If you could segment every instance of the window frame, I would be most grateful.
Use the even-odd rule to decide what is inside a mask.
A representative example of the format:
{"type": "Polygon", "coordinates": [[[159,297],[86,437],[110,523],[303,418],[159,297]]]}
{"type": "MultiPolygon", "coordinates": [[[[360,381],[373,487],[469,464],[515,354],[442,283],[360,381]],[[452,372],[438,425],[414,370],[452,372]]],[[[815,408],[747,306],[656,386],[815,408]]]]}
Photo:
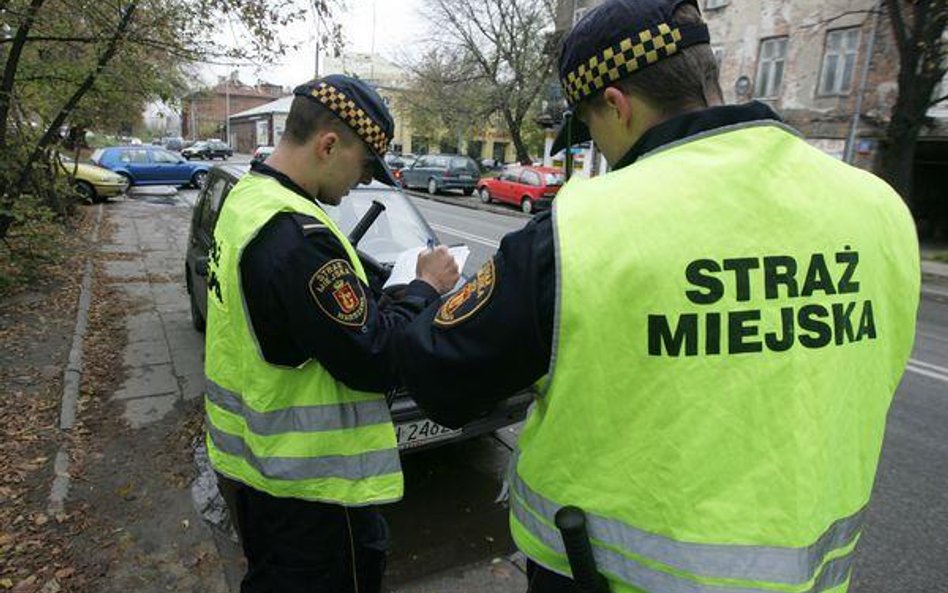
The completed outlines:
{"type": "Polygon", "coordinates": [[[853,84],[856,74],[862,38],[862,26],[849,27],[827,30],[824,39],[824,45],[820,71],[817,83],[817,96],[826,97],[847,96],[852,92],[853,84]],[[839,47],[833,57],[837,60],[834,84],[834,88],[827,90],[824,86],[827,71],[829,54],[830,35],[841,34],[839,47]],[[851,53],[843,47],[848,33],[855,33],[855,44],[851,51],[852,59],[852,66],[848,83],[844,89],[841,85],[845,69],[845,58],[851,53]]]}
{"type": "Polygon", "coordinates": [[[758,55],[756,72],[754,84],[754,98],[771,100],[780,98],[782,92],[784,76],[786,72],[786,66],[789,43],[789,36],[784,35],[760,39],[758,50],[758,55]],[[779,58],[764,58],[764,49],[767,44],[777,44],[782,47],[782,53],[779,58]],[[780,73],[779,78],[776,82],[773,89],[768,89],[774,76],[773,64],[780,63],[780,73]],[[765,64],[771,65],[768,71],[768,82],[761,90],[761,81],[765,64]]]}

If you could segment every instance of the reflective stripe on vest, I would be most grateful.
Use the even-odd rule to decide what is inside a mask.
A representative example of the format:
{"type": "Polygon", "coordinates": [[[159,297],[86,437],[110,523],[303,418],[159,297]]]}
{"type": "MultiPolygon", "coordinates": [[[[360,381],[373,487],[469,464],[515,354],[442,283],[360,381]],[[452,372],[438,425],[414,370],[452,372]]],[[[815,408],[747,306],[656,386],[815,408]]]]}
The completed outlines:
{"type": "Polygon", "coordinates": [[[339,478],[351,480],[362,479],[373,476],[381,476],[398,473],[400,469],[398,448],[373,451],[352,455],[337,455],[317,457],[258,457],[242,438],[216,429],[209,421],[208,434],[213,444],[222,452],[242,458],[266,478],[276,480],[305,480],[321,478],[339,478]]]}
{"type": "Polygon", "coordinates": [[[317,432],[369,426],[390,421],[390,413],[384,400],[374,400],[291,407],[265,412],[260,412],[246,405],[240,395],[222,387],[210,379],[206,379],[206,394],[208,399],[220,408],[242,417],[251,431],[256,434],[265,436],[291,432],[317,432]]]}
{"type": "MultiPolygon", "coordinates": [[[[602,569],[614,574],[631,585],[657,591],[726,591],[715,584],[698,589],[702,584],[683,577],[677,577],[630,560],[629,556],[651,561],[701,578],[772,582],[798,586],[816,580],[815,584],[805,591],[818,592],[845,582],[852,559],[851,549],[842,556],[827,560],[831,553],[851,547],[858,539],[864,516],[863,510],[831,525],[815,543],[801,548],[725,544],[721,545],[683,542],[646,532],[618,521],[586,512],[587,527],[597,561],[602,569]]],[[[555,514],[562,506],[534,492],[518,475],[514,474],[511,481],[511,510],[518,521],[547,546],[564,554],[562,540],[554,521],[555,514]]],[[[733,591],[750,591],[746,586],[733,591]]]]}

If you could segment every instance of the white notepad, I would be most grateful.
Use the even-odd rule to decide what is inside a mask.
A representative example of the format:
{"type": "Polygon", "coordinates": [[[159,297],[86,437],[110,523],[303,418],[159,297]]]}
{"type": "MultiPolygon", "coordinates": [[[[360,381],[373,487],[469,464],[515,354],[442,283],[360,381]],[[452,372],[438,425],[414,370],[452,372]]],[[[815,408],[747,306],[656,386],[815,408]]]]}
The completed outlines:
{"type": "MultiPolygon", "coordinates": [[[[408,284],[416,278],[416,270],[418,255],[429,248],[423,246],[406,250],[400,253],[394,264],[392,271],[384,286],[385,289],[391,286],[408,284]]],[[[465,245],[449,246],[449,252],[454,258],[458,266],[459,270],[463,270],[465,264],[470,252],[469,247],[465,245]]]]}

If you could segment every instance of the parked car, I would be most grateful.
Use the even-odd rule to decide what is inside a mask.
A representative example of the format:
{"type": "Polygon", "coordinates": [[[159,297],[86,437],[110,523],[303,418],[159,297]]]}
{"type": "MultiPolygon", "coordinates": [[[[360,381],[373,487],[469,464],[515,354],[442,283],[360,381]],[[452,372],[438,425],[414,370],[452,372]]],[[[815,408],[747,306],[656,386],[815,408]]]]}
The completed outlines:
{"type": "Polygon", "coordinates": [[[503,163],[497,159],[489,158],[485,158],[480,161],[480,165],[483,171],[500,171],[503,167],[503,163]]]}
{"type": "Polygon", "coordinates": [[[525,167],[513,166],[505,168],[497,178],[485,178],[480,180],[478,187],[478,195],[483,203],[489,203],[494,200],[519,206],[522,211],[529,214],[550,207],[553,199],[566,180],[560,169],[548,167],[533,166],[525,167]]]}
{"type": "Polygon", "coordinates": [[[274,146],[258,146],[252,155],[251,164],[255,164],[264,162],[272,153],[274,150],[274,146]]]}
{"type": "Polygon", "coordinates": [[[480,171],[476,162],[471,157],[456,155],[425,155],[420,157],[410,166],[401,170],[401,178],[403,186],[407,188],[425,188],[432,196],[444,190],[461,189],[464,195],[472,195],[480,180],[480,171]]]}
{"type": "Polygon", "coordinates": [[[233,155],[233,151],[225,142],[209,140],[197,142],[181,151],[181,155],[189,160],[196,158],[206,160],[211,160],[217,158],[224,160],[233,155]]]}
{"type": "Polygon", "coordinates": [[[163,139],[163,146],[170,151],[180,152],[184,147],[184,140],[180,137],[168,137],[163,139]]]}
{"type": "Polygon", "coordinates": [[[162,148],[148,145],[101,148],[95,151],[90,159],[98,166],[111,170],[127,179],[129,185],[188,185],[199,188],[203,186],[208,169],[208,165],[188,163],[180,156],[162,148]]]}
{"type": "MultiPolygon", "coordinates": [[[[378,295],[390,290],[382,288],[398,256],[406,250],[426,246],[429,241],[438,242],[437,237],[420,213],[400,190],[374,182],[370,185],[356,188],[337,206],[321,205],[345,233],[349,233],[376,199],[387,207],[357,245],[359,255],[365,267],[371,289],[378,295]]],[[[207,280],[208,254],[217,218],[231,188],[248,169],[247,165],[232,165],[222,164],[211,169],[205,186],[194,204],[185,264],[186,287],[190,297],[192,322],[195,328],[203,332],[207,313],[207,280]]],[[[391,408],[399,446],[402,451],[415,451],[488,433],[522,420],[536,392],[527,389],[499,404],[490,414],[455,430],[444,427],[427,418],[408,393],[397,393],[391,408]]]]}
{"type": "Polygon", "coordinates": [[[103,202],[109,197],[121,195],[127,190],[129,183],[126,178],[105,168],[85,163],[78,163],[67,157],[60,155],[61,173],[70,177],[73,187],[80,198],[85,202],[94,203],[103,202]]]}
{"type": "Polygon", "coordinates": [[[399,185],[403,185],[402,172],[404,169],[409,167],[419,158],[412,154],[403,154],[387,153],[384,158],[392,172],[393,176],[399,185]]]}

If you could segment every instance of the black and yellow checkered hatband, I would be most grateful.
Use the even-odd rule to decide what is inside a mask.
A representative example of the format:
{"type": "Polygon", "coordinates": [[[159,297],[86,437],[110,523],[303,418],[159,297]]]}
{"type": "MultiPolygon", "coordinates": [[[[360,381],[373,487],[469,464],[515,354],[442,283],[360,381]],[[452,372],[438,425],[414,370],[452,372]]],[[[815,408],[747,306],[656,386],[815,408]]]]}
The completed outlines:
{"type": "Polygon", "coordinates": [[[320,82],[311,90],[311,95],[341,118],[350,128],[376,152],[380,154],[386,152],[389,140],[382,128],[361,108],[351,99],[332,85],[325,82],[320,82]]]}
{"type": "Polygon", "coordinates": [[[682,34],[679,28],[673,28],[664,22],[655,27],[639,32],[636,36],[629,37],[595,55],[565,76],[561,82],[568,101],[572,106],[603,89],[607,85],[662,59],[671,56],[681,49],[682,34]]]}

